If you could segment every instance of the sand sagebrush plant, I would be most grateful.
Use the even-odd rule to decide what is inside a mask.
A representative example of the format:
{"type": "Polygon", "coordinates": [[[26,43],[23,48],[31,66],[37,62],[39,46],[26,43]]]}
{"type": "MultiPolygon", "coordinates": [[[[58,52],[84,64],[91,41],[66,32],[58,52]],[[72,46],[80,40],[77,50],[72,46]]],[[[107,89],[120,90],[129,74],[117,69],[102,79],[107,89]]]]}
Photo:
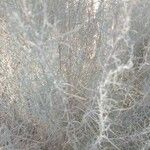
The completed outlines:
{"type": "Polygon", "coordinates": [[[0,149],[4,150],[150,150],[150,49],[150,0],[1,0],[0,3],[0,149]]]}

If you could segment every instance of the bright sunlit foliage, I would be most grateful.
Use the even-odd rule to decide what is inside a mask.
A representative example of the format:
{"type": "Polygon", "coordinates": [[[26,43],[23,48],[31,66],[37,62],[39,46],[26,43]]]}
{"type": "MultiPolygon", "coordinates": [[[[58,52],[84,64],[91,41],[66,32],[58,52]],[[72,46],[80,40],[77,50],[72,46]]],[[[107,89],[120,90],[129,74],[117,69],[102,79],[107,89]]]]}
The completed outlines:
{"type": "Polygon", "coordinates": [[[150,0],[1,0],[0,3],[0,149],[4,150],[150,150],[150,0]]]}

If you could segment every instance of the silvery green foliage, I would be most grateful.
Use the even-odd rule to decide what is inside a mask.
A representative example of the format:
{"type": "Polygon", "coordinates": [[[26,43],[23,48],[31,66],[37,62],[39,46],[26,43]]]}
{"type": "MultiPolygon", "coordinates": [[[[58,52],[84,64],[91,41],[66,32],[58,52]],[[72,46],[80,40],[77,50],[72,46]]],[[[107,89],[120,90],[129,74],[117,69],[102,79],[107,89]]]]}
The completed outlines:
{"type": "Polygon", "coordinates": [[[0,3],[0,21],[1,25],[0,58],[0,148],[14,150],[26,149],[33,150],[137,150],[148,150],[150,147],[150,85],[150,52],[149,50],[150,16],[149,10],[150,2],[147,0],[140,1],[128,0],[70,0],[3,0],[0,3]]]}

